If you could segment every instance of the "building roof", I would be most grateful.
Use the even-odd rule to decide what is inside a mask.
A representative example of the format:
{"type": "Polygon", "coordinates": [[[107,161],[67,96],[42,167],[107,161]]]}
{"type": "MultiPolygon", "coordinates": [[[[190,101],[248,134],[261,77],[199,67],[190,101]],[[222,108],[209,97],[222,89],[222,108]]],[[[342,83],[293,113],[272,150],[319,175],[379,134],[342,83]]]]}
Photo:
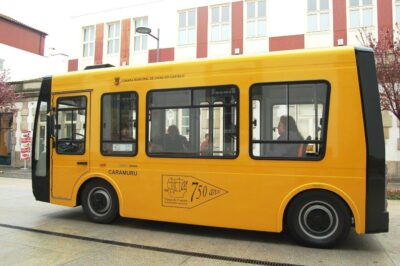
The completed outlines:
{"type": "Polygon", "coordinates": [[[2,19],[17,25],[24,27],[28,29],[39,33],[43,35],[47,36],[48,34],[44,32],[31,27],[10,17],[0,13],[0,19],[2,19]]]}

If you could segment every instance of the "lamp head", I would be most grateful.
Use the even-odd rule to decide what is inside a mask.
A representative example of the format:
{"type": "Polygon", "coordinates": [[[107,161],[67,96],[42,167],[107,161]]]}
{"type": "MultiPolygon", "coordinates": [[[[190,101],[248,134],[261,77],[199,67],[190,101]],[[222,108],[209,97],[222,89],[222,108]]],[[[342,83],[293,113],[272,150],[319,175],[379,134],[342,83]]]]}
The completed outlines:
{"type": "Polygon", "coordinates": [[[147,27],[137,27],[136,30],[137,33],[145,34],[149,34],[151,33],[151,29],[147,27]]]}

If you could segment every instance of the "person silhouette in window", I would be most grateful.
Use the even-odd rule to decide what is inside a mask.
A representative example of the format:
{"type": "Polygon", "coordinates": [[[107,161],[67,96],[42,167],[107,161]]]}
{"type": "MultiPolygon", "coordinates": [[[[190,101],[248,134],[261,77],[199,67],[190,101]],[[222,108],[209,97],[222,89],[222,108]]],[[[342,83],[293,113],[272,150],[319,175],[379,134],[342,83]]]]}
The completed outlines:
{"type": "Polygon", "coordinates": [[[133,140],[132,134],[131,134],[128,126],[127,125],[123,125],[121,128],[120,135],[120,140],[125,141],[133,140]]]}
{"type": "Polygon", "coordinates": [[[156,135],[150,140],[149,145],[149,151],[152,153],[158,153],[163,151],[162,138],[161,136],[157,135],[156,135]]]}
{"type": "Polygon", "coordinates": [[[210,144],[209,135],[207,132],[204,139],[200,145],[200,154],[202,155],[206,155],[211,151],[209,150],[210,144]]]}
{"type": "Polygon", "coordinates": [[[185,136],[180,135],[178,127],[175,125],[171,125],[167,130],[167,134],[165,135],[165,139],[164,148],[165,152],[173,152],[171,153],[182,152],[187,151],[188,147],[188,142],[185,136]]]}
{"type": "MultiPolygon", "coordinates": [[[[292,116],[281,116],[277,127],[279,135],[276,141],[300,141],[304,140],[304,139],[298,129],[296,122],[292,116]]],[[[300,143],[275,143],[274,146],[274,150],[271,154],[275,157],[298,157],[300,145],[300,143]]]]}

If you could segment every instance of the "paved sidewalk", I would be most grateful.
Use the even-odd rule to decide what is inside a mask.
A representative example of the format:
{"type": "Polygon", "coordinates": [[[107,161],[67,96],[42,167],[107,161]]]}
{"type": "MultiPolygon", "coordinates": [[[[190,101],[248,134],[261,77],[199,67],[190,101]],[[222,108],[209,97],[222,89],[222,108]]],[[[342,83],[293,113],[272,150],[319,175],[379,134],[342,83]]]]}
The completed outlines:
{"type": "Polygon", "coordinates": [[[29,168],[26,170],[19,168],[12,167],[6,166],[0,166],[0,177],[11,178],[30,179],[31,179],[31,169],[29,168]]]}

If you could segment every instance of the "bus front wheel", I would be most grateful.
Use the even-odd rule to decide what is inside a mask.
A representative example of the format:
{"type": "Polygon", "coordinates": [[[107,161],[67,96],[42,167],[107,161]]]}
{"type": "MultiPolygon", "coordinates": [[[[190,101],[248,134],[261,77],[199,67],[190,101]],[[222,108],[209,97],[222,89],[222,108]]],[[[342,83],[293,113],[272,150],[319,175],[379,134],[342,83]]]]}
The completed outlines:
{"type": "Polygon", "coordinates": [[[85,213],[88,218],[92,221],[98,223],[110,223],[116,219],[119,213],[119,204],[117,195],[115,191],[111,185],[105,181],[98,179],[96,179],[89,182],[84,188],[82,196],[82,206],[85,213]]]}
{"type": "Polygon", "coordinates": [[[287,215],[287,225],[290,233],[296,241],[304,245],[319,248],[326,248],[334,246],[346,238],[349,232],[351,225],[351,215],[349,210],[345,203],[337,196],[332,193],[319,190],[305,192],[296,197],[289,207],[287,215]]]}

